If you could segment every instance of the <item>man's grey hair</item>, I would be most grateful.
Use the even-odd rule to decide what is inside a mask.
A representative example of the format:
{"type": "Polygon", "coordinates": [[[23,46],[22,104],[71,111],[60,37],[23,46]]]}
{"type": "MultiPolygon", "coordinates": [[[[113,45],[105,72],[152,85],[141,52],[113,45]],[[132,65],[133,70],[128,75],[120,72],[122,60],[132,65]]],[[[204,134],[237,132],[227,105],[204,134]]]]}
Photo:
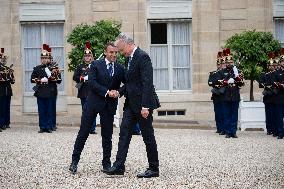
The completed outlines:
{"type": "Polygon", "coordinates": [[[122,41],[127,44],[134,44],[134,40],[129,36],[123,33],[121,33],[116,37],[116,41],[115,45],[118,41],[122,41]]]}

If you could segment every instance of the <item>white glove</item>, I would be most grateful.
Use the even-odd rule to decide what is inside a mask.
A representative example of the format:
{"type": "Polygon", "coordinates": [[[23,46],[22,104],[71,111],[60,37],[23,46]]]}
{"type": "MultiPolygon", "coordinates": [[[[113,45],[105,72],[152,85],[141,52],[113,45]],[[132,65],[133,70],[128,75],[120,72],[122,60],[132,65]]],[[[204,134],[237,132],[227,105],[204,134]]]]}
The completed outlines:
{"type": "Polygon", "coordinates": [[[85,82],[86,81],[88,80],[88,79],[88,75],[83,77],[85,82]]]}
{"type": "Polygon", "coordinates": [[[43,77],[40,81],[43,83],[47,83],[48,81],[49,80],[45,77],[43,77]]]}
{"type": "Polygon", "coordinates": [[[238,74],[238,70],[236,66],[235,67],[234,65],[233,70],[235,77],[238,77],[239,73],[238,74]]]}
{"type": "Polygon", "coordinates": [[[233,84],[234,83],[234,79],[232,78],[231,77],[228,81],[229,84],[233,84]]]}
{"type": "Polygon", "coordinates": [[[45,69],[45,73],[47,74],[48,78],[51,76],[51,72],[48,68],[47,66],[45,69]]]}

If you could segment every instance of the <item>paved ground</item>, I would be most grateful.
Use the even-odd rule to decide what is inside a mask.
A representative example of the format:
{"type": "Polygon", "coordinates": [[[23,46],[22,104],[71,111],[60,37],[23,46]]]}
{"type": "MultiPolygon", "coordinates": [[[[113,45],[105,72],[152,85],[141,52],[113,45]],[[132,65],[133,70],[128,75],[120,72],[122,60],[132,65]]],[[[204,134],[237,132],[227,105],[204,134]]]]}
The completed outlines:
{"type": "MultiPolygon", "coordinates": [[[[284,140],[278,140],[260,131],[252,131],[238,132],[239,139],[226,139],[216,134],[211,130],[192,130],[156,129],[156,134],[160,160],[160,177],[151,179],[137,179],[136,174],[144,170],[147,166],[147,161],[145,149],[141,136],[133,136],[126,164],[126,176],[107,176],[100,171],[102,151],[100,135],[91,135],[87,142],[80,161],[77,175],[73,176],[68,172],[74,141],[79,127],[61,127],[58,131],[51,134],[46,133],[42,134],[37,133],[38,128],[33,126],[24,126],[16,125],[0,134],[0,188],[30,188],[127,188],[136,189],[161,188],[178,189],[187,188],[273,188],[284,188],[284,140]]],[[[113,155],[116,155],[119,129],[115,128],[113,143],[114,144],[113,155]]]]}

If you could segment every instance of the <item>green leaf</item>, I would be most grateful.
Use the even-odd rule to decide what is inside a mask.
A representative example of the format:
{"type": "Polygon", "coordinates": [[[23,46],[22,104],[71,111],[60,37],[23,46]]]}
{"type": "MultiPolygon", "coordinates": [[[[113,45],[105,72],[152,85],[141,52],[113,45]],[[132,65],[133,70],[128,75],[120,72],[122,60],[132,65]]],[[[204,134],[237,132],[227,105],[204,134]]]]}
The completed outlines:
{"type": "MultiPolygon", "coordinates": [[[[82,61],[84,54],[84,50],[86,41],[90,41],[91,45],[91,49],[93,53],[95,58],[99,57],[101,53],[103,53],[105,44],[110,41],[113,41],[120,32],[121,27],[121,23],[115,21],[109,20],[101,20],[92,25],[85,24],[87,23],[82,23],[76,26],[67,36],[67,42],[73,46],[72,50],[68,53],[68,57],[70,61],[68,64],[68,71],[74,71],[78,65],[82,63],[82,61]]],[[[118,56],[118,62],[120,63],[124,62],[122,56],[118,56]]]]}

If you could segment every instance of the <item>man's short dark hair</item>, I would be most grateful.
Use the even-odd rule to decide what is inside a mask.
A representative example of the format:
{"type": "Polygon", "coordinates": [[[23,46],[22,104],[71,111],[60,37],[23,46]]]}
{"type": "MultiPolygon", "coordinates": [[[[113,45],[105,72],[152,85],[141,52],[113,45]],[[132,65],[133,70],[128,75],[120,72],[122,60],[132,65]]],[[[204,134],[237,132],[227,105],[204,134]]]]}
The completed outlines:
{"type": "Polygon", "coordinates": [[[107,42],[104,48],[105,52],[106,51],[108,46],[116,47],[113,42],[107,42]]]}

